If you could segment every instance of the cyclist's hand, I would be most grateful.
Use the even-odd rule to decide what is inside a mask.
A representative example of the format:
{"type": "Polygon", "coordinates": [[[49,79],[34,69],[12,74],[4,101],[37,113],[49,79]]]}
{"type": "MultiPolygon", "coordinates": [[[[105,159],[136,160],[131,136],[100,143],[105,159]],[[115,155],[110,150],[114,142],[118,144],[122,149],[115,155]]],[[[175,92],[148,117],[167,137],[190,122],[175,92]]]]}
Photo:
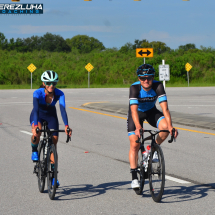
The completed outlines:
{"type": "Polygon", "coordinates": [[[72,134],[72,129],[70,128],[68,127],[70,126],[65,126],[65,132],[68,136],[69,135],[70,138],[72,134]],[[67,128],[71,129],[70,130],[70,131],[71,132],[67,133],[67,128]]]}
{"type": "MultiPolygon", "coordinates": [[[[142,127],[138,127],[135,131],[135,135],[137,135],[140,139],[140,129],[143,129],[142,127]]],[[[144,131],[145,130],[143,130],[143,131],[144,131]]]]}
{"type": "MultiPolygon", "coordinates": [[[[176,128],[174,128],[175,130],[174,138],[176,138],[178,136],[178,132],[176,128]]],[[[174,127],[169,128],[170,135],[172,136],[172,132],[173,128],[174,127]]]]}
{"type": "Polygon", "coordinates": [[[32,129],[32,133],[34,137],[39,137],[41,132],[40,132],[37,134],[36,132],[37,126],[33,128],[32,129]]]}

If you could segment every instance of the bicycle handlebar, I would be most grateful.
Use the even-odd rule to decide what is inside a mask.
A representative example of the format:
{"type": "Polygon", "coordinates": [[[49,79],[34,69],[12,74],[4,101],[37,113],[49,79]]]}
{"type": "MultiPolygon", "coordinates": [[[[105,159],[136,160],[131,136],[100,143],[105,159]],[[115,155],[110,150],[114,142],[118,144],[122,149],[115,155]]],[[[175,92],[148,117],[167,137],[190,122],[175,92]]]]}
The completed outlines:
{"type": "MultiPolygon", "coordinates": [[[[37,126],[36,131],[37,135],[39,132],[44,132],[48,131],[52,133],[55,132],[65,132],[65,130],[57,130],[51,129],[45,130],[41,129],[41,131],[37,126]]],[[[70,140],[71,142],[71,138],[68,134],[67,137],[66,143],[70,142],[68,141],[70,140]]],[[[67,133],[71,132],[70,131],[70,130],[67,126],[67,133]]],[[[34,137],[33,142],[37,141],[36,140],[36,137],[34,137]]]]}
{"type": "MultiPolygon", "coordinates": [[[[161,132],[166,132],[171,133],[167,130],[164,130],[156,131],[153,135],[152,131],[154,130],[143,130],[141,127],[140,132],[141,137],[143,134],[143,132],[148,132],[153,136],[154,136],[161,132]]],[[[170,143],[174,142],[172,141],[176,139],[174,137],[175,135],[175,128],[173,128],[172,131],[171,139],[167,141],[170,143]]],[[[140,142],[140,138],[138,136],[138,140],[135,142],[139,143],[140,142]]]]}

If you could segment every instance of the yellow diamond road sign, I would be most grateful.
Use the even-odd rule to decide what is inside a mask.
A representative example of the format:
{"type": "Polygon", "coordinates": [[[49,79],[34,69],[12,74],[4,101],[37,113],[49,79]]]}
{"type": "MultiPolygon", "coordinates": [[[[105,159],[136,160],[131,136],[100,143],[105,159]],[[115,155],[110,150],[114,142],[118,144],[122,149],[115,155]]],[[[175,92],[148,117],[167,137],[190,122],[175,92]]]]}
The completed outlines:
{"type": "Polygon", "coordinates": [[[88,72],[90,72],[94,67],[89,63],[85,66],[85,67],[88,72]]]}
{"type": "Polygon", "coordinates": [[[188,62],[185,66],[186,71],[189,72],[191,69],[192,67],[188,62]]]}
{"type": "Polygon", "coordinates": [[[30,64],[27,68],[31,73],[35,71],[36,69],[37,68],[33,65],[35,64],[30,64]]]}

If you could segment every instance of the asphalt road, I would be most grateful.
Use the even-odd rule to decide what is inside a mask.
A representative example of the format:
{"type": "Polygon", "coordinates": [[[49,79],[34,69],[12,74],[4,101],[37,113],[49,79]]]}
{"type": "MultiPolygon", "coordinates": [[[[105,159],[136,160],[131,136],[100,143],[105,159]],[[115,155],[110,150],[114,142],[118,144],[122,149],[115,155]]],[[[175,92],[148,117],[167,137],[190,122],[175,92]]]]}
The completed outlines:
{"type": "MultiPolygon", "coordinates": [[[[31,161],[30,135],[22,132],[32,132],[29,123],[29,116],[32,109],[32,96],[33,90],[1,90],[0,99],[0,128],[1,144],[0,157],[1,165],[0,214],[144,214],[152,214],[156,213],[163,214],[210,214],[214,213],[215,189],[214,161],[215,141],[215,131],[179,125],[173,125],[179,128],[179,136],[176,143],[169,144],[166,140],[162,145],[165,158],[167,176],[173,176],[166,179],[165,190],[161,203],[154,203],[150,195],[148,181],[146,182],[142,196],[137,196],[130,187],[131,178],[128,160],[129,142],[126,130],[126,117],[122,115],[100,111],[94,111],[80,106],[88,102],[101,102],[105,101],[128,104],[128,89],[65,89],[66,100],[69,123],[73,130],[72,141],[66,144],[66,135],[60,133],[60,140],[58,144],[59,166],[59,176],[60,186],[57,191],[55,201],[50,201],[46,190],[42,195],[38,190],[36,176],[32,174],[34,165],[31,161]],[[176,182],[178,178],[185,181],[176,182]]],[[[170,110],[190,114],[215,117],[215,111],[214,88],[167,88],[167,93],[170,110]]],[[[61,117],[57,104],[60,126],[64,128],[61,117]]],[[[149,124],[144,124],[144,128],[149,128],[149,124]]]]}

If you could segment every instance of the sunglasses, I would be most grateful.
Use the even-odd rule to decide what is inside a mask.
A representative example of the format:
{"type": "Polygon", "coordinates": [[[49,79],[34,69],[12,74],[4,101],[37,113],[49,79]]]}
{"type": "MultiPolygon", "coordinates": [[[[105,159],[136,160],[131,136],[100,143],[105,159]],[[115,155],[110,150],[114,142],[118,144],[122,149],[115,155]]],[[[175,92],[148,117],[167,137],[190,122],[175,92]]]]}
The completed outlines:
{"type": "Polygon", "coordinates": [[[150,81],[154,78],[151,76],[147,76],[149,77],[140,77],[138,78],[142,81],[143,81],[147,80],[150,81]]]}
{"type": "Polygon", "coordinates": [[[52,85],[55,86],[57,85],[57,82],[45,82],[45,85],[50,86],[52,85]]]}

